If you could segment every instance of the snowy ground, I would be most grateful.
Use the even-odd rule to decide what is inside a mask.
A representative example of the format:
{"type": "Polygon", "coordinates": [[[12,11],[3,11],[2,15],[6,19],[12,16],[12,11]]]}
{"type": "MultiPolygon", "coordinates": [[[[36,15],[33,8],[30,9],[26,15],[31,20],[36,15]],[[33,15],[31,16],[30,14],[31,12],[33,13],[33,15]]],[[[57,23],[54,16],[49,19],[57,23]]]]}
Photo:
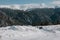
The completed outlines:
{"type": "Polygon", "coordinates": [[[35,27],[29,26],[12,26],[4,27],[0,28],[0,40],[60,40],[60,25],[52,25],[48,26],[43,26],[42,25],[43,29],[37,29],[40,27],[42,26],[35,27]]]}

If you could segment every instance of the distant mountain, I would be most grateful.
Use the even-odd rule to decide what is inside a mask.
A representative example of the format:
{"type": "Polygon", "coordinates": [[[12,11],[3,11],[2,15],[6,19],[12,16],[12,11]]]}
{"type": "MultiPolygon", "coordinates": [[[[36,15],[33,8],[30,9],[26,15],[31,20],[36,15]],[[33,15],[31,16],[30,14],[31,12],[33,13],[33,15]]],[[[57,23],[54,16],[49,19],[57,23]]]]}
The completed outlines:
{"type": "Polygon", "coordinates": [[[16,10],[8,8],[0,8],[0,27],[5,26],[18,25],[31,25],[35,26],[44,25],[51,25],[60,24],[60,8],[34,8],[30,10],[29,9],[25,11],[23,10],[16,10]]]}

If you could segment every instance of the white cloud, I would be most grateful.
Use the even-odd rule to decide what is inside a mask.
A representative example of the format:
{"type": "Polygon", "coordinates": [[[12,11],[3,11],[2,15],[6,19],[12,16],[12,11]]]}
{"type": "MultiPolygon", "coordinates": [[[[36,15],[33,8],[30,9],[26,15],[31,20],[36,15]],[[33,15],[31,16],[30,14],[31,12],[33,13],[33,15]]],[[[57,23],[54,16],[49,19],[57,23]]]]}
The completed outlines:
{"type": "Polygon", "coordinates": [[[7,5],[0,5],[0,8],[8,8],[15,9],[26,10],[32,8],[46,8],[48,6],[44,3],[40,3],[42,4],[25,4],[19,5],[19,4],[7,5]]]}
{"type": "Polygon", "coordinates": [[[60,5],[60,0],[56,0],[51,3],[54,5],[60,5]]]}

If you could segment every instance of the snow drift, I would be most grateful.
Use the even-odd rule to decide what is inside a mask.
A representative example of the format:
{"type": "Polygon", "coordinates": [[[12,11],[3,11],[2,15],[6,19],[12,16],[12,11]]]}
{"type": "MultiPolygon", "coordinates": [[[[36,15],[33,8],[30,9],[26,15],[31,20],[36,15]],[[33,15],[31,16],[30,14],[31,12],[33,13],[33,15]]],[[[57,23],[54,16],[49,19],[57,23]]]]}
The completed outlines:
{"type": "Polygon", "coordinates": [[[0,40],[60,40],[60,25],[51,25],[49,26],[34,26],[36,27],[28,26],[9,26],[0,28],[0,40]],[[38,29],[39,27],[43,27],[43,29],[38,29]]]}

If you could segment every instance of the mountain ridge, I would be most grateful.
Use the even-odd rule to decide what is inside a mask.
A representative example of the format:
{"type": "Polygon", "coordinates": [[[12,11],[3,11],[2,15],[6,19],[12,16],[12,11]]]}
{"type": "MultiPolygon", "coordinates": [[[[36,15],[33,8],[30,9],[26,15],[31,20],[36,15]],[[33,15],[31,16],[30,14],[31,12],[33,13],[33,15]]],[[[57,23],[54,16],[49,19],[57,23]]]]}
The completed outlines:
{"type": "Polygon", "coordinates": [[[55,25],[60,24],[60,8],[35,8],[31,10],[27,11],[29,10],[23,11],[25,10],[16,10],[8,8],[0,8],[0,27],[5,26],[19,25],[30,25],[34,26],[45,25],[55,25]]]}

